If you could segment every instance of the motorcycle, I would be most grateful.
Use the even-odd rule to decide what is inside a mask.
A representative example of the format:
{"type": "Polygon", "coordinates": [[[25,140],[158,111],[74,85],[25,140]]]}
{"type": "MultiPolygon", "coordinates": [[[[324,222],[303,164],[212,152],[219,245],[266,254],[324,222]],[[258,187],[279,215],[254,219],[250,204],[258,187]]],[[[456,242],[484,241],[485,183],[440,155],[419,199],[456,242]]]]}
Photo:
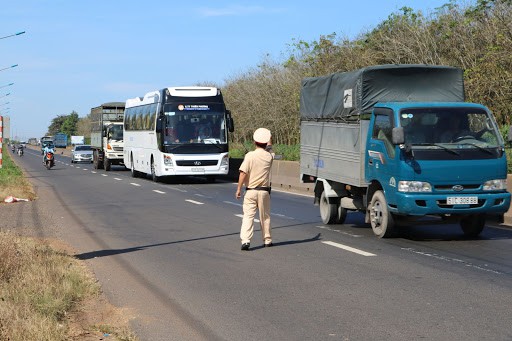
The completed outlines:
{"type": "Polygon", "coordinates": [[[17,152],[18,156],[21,156],[19,157],[23,156],[24,152],[23,148],[18,148],[17,152]]]}
{"type": "Polygon", "coordinates": [[[44,163],[48,171],[49,169],[55,165],[54,158],[54,153],[50,152],[47,152],[46,155],[46,159],[45,157],[44,163]]]}

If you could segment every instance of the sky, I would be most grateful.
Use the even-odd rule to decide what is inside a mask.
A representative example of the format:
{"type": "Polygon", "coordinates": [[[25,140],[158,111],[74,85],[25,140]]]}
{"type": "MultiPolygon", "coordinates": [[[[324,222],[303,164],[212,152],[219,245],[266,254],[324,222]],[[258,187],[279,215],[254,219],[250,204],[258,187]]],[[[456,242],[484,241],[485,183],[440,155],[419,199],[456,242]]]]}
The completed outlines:
{"type": "Polygon", "coordinates": [[[256,67],[265,57],[279,62],[286,57],[290,45],[299,40],[310,42],[332,33],[352,39],[374,28],[391,14],[406,6],[429,14],[450,0],[323,0],[309,1],[297,0],[251,1],[229,0],[190,1],[154,0],[149,2],[126,0],[13,0],[0,2],[0,38],[25,31],[22,35],[0,39],[0,115],[10,116],[10,135],[19,140],[44,136],[53,118],[76,111],[81,118],[87,116],[92,108],[106,102],[123,101],[171,86],[186,86],[209,82],[219,86],[256,67]]]}

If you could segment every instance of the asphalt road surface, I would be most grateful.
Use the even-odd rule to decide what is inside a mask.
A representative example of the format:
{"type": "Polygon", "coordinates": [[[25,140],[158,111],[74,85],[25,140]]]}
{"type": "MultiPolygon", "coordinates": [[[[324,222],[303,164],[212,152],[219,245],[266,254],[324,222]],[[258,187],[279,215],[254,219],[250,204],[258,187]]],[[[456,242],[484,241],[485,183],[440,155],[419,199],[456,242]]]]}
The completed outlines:
{"type": "Polygon", "coordinates": [[[42,157],[38,151],[27,149],[25,155],[18,159],[43,200],[51,205],[57,225],[56,234],[78,250],[77,257],[88,263],[95,273],[111,303],[133,311],[132,327],[141,340],[478,340],[512,340],[512,229],[488,225],[479,239],[466,239],[457,225],[428,225],[405,228],[399,238],[383,240],[376,238],[359,213],[350,213],[344,225],[323,225],[311,197],[272,191],[272,219],[274,248],[263,248],[258,224],[249,252],[240,251],[241,202],[235,199],[236,184],[228,182],[207,183],[203,178],[181,178],[159,183],[133,177],[123,167],[113,167],[113,171],[94,170],[91,164],[71,164],[68,157],[57,155],[57,165],[49,171],[42,166],[42,157]]]}

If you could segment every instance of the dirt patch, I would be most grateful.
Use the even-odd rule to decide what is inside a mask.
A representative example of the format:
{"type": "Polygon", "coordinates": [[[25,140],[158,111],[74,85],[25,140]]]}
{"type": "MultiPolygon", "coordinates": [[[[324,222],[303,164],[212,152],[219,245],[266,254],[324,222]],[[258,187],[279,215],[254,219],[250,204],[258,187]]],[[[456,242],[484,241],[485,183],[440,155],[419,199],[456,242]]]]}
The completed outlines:
{"type": "MultiPolygon", "coordinates": [[[[135,312],[129,309],[116,307],[109,303],[105,296],[101,292],[96,296],[87,298],[80,302],[78,306],[70,313],[65,317],[68,321],[69,335],[70,340],[80,341],[101,340],[137,340],[136,336],[131,332],[129,322],[136,317],[135,312]]],[[[76,254],[76,250],[59,239],[45,239],[40,242],[46,243],[55,250],[67,254],[71,257],[76,254]]],[[[87,266],[83,263],[83,268],[93,278],[95,277],[87,266]]]]}

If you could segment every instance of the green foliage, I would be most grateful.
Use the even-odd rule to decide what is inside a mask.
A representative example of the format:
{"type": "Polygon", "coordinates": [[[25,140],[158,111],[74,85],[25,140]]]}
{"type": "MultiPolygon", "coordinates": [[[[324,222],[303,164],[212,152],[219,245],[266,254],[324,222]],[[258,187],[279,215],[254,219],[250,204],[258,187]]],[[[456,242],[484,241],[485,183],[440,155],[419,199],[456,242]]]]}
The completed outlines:
{"type": "MultiPolygon", "coordinates": [[[[281,158],[279,159],[290,161],[298,161],[300,157],[300,145],[296,144],[292,145],[277,144],[273,144],[272,147],[275,154],[281,158]]],[[[248,142],[242,143],[244,144],[239,143],[231,144],[229,154],[230,158],[244,158],[245,154],[250,151],[254,150],[254,145],[248,142]]]]}
{"type": "Polygon", "coordinates": [[[242,143],[251,140],[252,131],[259,126],[268,127],[272,132],[274,144],[296,145],[300,141],[300,123],[299,104],[301,80],[305,77],[326,75],[335,72],[352,70],[371,65],[404,63],[446,65],[458,67],[464,70],[466,101],[484,104],[492,110],[500,126],[512,124],[512,28],[510,24],[512,16],[512,0],[472,0],[468,6],[467,1],[447,0],[446,4],[437,8],[431,13],[422,13],[405,6],[366,32],[361,32],[359,36],[350,39],[336,33],[323,35],[312,41],[294,39],[287,47],[289,55],[279,62],[266,59],[257,67],[228,80],[223,90],[228,108],[232,111],[237,129],[232,136],[233,142],[242,143]]]}

